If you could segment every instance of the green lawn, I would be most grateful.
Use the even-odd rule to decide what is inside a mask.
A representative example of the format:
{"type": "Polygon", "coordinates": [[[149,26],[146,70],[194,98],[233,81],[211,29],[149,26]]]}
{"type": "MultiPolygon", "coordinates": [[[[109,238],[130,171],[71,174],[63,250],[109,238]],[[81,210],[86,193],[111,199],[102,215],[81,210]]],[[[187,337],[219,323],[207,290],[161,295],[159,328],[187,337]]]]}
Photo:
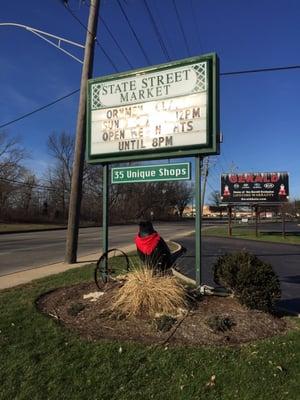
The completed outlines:
{"type": "MultiPolygon", "coordinates": [[[[232,233],[232,238],[240,238],[250,240],[256,240],[272,242],[280,243],[293,244],[300,244],[300,236],[294,235],[287,235],[283,239],[281,232],[277,233],[269,234],[259,233],[258,237],[256,237],[254,228],[250,228],[238,226],[233,226],[232,233]]],[[[203,236],[211,236],[228,237],[228,225],[222,226],[205,227],[203,230],[203,236]]]]}
{"type": "Polygon", "coordinates": [[[6,224],[8,223],[0,223],[0,232],[8,232],[21,231],[19,232],[26,231],[38,230],[51,229],[55,229],[65,227],[61,225],[46,224],[42,224],[18,223],[6,224]]]}
{"type": "Polygon", "coordinates": [[[43,279],[26,285],[0,292],[0,399],[7,400],[76,399],[80,400],[147,399],[213,399],[218,400],[279,399],[299,400],[300,386],[300,330],[291,332],[284,336],[274,338],[239,347],[168,348],[150,347],[128,343],[124,344],[113,342],[86,342],[60,325],[37,311],[34,302],[39,295],[55,288],[92,280],[92,265],[43,279]],[[214,374],[216,379],[211,385],[207,385],[214,374]]]}

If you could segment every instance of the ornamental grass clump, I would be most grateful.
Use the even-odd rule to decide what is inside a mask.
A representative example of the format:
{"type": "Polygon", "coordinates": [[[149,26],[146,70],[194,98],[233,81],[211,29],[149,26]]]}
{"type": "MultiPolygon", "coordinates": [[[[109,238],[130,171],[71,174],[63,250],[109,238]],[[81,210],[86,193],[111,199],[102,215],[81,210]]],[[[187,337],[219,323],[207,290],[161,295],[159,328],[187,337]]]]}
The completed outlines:
{"type": "Polygon", "coordinates": [[[170,315],[177,315],[179,311],[187,307],[185,288],[178,282],[174,276],[160,275],[157,274],[151,269],[144,266],[134,270],[126,275],[126,279],[124,285],[118,290],[113,299],[111,310],[116,313],[125,315],[126,317],[139,316],[153,317],[157,314],[170,315]]]}

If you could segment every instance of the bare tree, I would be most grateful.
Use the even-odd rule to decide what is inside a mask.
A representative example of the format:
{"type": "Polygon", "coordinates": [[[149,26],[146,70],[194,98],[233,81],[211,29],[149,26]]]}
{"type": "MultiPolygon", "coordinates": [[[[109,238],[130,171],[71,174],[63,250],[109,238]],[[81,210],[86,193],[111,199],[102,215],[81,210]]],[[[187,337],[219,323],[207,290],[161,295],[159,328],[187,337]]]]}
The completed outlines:
{"type": "Polygon", "coordinates": [[[173,203],[178,212],[179,216],[182,217],[184,211],[187,206],[192,198],[194,189],[193,188],[189,183],[183,182],[174,182],[175,189],[173,192],[173,203]]]}
{"type": "Polygon", "coordinates": [[[210,205],[217,207],[219,207],[221,204],[221,196],[219,191],[213,191],[210,193],[209,202],[210,200],[210,205]]]}
{"type": "Polygon", "coordinates": [[[102,166],[86,164],[84,168],[83,187],[83,193],[81,205],[81,213],[82,219],[98,223],[100,223],[102,218],[102,185],[103,179],[102,166]]]}
{"type": "Polygon", "coordinates": [[[53,166],[50,166],[46,174],[47,181],[52,189],[51,194],[51,199],[50,203],[55,218],[65,219],[67,215],[68,204],[71,185],[72,167],[74,152],[74,137],[66,132],[62,132],[59,134],[55,133],[50,134],[48,138],[47,145],[49,154],[53,157],[53,166]]]}
{"type": "Polygon", "coordinates": [[[28,153],[20,143],[19,138],[10,137],[6,132],[0,132],[0,215],[2,216],[6,213],[9,206],[12,195],[16,189],[16,183],[23,180],[27,170],[22,163],[29,155],[28,153]]]}

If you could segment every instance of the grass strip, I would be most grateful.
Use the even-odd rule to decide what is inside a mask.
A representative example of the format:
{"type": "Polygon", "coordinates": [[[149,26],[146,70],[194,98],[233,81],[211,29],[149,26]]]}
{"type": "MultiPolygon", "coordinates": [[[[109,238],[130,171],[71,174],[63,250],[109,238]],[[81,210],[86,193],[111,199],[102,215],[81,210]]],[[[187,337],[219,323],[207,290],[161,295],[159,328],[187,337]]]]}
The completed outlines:
{"type": "MultiPolygon", "coordinates": [[[[232,238],[237,238],[251,240],[255,240],[278,243],[289,244],[300,244],[300,235],[295,235],[289,234],[283,237],[281,232],[272,232],[272,234],[264,233],[259,233],[258,237],[256,237],[255,230],[244,227],[237,226],[233,226],[232,233],[232,238]]],[[[226,226],[218,227],[215,226],[211,227],[205,227],[203,230],[203,235],[206,236],[229,237],[228,232],[228,227],[226,226]]]]}
{"type": "Polygon", "coordinates": [[[19,232],[28,231],[49,230],[62,228],[67,227],[64,225],[42,224],[19,224],[21,223],[15,224],[10,224],[0,223],[0,233],[19,232]]]}

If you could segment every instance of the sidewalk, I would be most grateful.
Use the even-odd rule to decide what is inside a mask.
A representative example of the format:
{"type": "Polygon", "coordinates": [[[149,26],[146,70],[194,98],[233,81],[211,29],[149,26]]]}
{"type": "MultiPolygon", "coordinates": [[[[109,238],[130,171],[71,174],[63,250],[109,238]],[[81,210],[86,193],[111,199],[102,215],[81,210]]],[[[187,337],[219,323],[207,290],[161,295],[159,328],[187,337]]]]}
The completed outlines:
{"type": "MultiPolygon", "coordinates": [[[[68,264],[63,262],[55,263],[39,267],[35,267],[31,269],[28,269],[0,277],[0,290],[9,288],[28,283],[34,280],[38,279],[55,274],[61,273],[74,268],[79,268],[87,264],[97,262],[103,252],[98,252],[79,257],[78,256],[78,261],[73,264],[68,264]]],[[[130,252],[135,250],[135,244],[127,246],[121,247],[119,249],[125,252],[130,252]]]]}

